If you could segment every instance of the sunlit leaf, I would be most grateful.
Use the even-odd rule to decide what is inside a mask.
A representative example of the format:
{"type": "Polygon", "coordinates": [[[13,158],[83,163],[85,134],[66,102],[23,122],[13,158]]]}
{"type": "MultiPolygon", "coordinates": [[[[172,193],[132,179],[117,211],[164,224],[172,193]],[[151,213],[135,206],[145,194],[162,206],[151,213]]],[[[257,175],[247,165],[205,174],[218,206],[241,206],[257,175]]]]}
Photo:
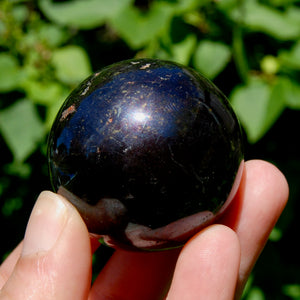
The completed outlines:
{"type": "Polygon", "coordinates": [[[19,101],[5,109],[0,112],[0,132],[5,140],[11,151],[15,160],[21,162],[25,160],[31,153],[35,151],[38,145],[45,136],[44,127],[33,104],[27,99],[24,99],[19,101]]]}
{"type": "Polygon", "coordinates": [[[225,44],[219,42],[215,42],[207,40],[202,40],[198,45],[195,51],[194,58],[194,65],[196,69],[211,79],[218,75],[225,67],[229,61],[231,56],[231,52],[230,48],[225,44]]]}
{"type": "Polygon", "coordinates": [[[55,73],[58,79],[63,82],[69,84],[77,84],[91,74],[91,68],[89,58],[87,54],[84,49],[78,46],[71,45],[67,46],[58,49],[53,52],[52,63],[55,69],[55,73]]]}
{"type": "Polygon", "coordinates": [[[265,300],[265,297],[263,292],[260,288],[256,287],[253,287],[249,292],[249,293],[246,298],[246,300],[265,300]]]}
{"type": "Polygon", "coordinates": [[[58,98],[49,105],[47,107],[46,117],[44,125],[45,125],[46,129],[50,130],[50,129],[57,114],[64,100],[66,99],[70,92],[70,90],[66,89],[65,88],[62,92],[62,93],[59,98],[58,98]]]}
{"type": "Polygon", "coordinates": [[[298,2],[298,0],[269,0],[270,4],[276,6],[283,6],[290,5],[290,4],[298,2]]]}
{"type": "Polygon", "coordinates": [[[174,44],[173,47],[174,61],[176,61],[183,64],[188,64],[190,60],[196,46],[197,40],[196,36],[192,34],[188,35],[187,35],[185,39],[179,43],[174,44]]]}
{"type": "Polygon", "coordinates": [[[179,13],[183,13],[187,11],[190,11],[195,10],[201,6],[202,6],[211,2],[211,0],[185,0],[181,1],[177,1],[175,5],[176,5],[176,12],[179,13]]]}
{"type": "Polygon", "coordinates": [[[155,2],[153,6],[149,12],[143,13],[138,9],[132,6],[126,8],[122,12],[117,18],[112,19],[110,23],[113,27],[128,44],[132,48],[136,49],[145,45],[150,41],[168,29],[172,14],[174,13],[174,9],[169,5],[162,2],[155,2]]]}
{"type": "Polygon", "coordinates": [[[21,74],[20,73],[20,69],[18,61],[14,56],[8,53],[2,52],[4,53],[0,53],[0,92],[8,92],[18,87],[20,79],[21,74]]]}
{"type": "Polygon", "coordinates": [[[289,284],[284,286],[283,287],[283,293],[288,296],[292,298],[292,299],[299,300],[300,298],[300,284],[289,284]]]}
{"type": "Polygon", "coordinates": [[[132,0],[85,0],[65,1],[60,3],[49,0],[40,0],[39,3],[41,9],[46,16],[53,21],[63,25],[74,26],[74,27],[87,29],[96,27],[102,25],[107,19],[111,18],[116,15],[132,2],[132,0]]]}
{"type": "Polygon", "coordinates": [[[293,5],[289,6],[288,7],[286,10],[286,17],[290,19],[290,21],[296,24],[298,24],[299,27],[300,25],[300,7],[293,5]]]}
{"type": "Polygon", "coordinates": [[[54,102],[58,100],[61,96],[63,92],[64,88],[62,85],[57,82],[49,81],[44,81],[28,80],[23,83],[23,88],[30,99],[36,103],[39,104],[47,106],[51,105],[54,102]]]}
{"type": "Polygon", "coordinates": [[[279,84],[272,86],[261,80],[257,79],[258,80],[251,80],[248,85],[242,86],[235,89],[231,95],[230,100],[246,132],[249,142],[254,143],[258,141],[269,129],[277,119],[285,107],[285,100],[283,94],[284,93],[279,84]]]}
{"type": "Polygon", "coordinates": [[[300,86],[299,84],[288,77],[287,77],[282,76],[278,78],[278,83],[277,83],[282,91],[281,94],[284,99],[286,106],[292,109],[300,109],[300,86]]]}
{"type": "Polygon", "coordinates": [[[246,26],[248,30],[260,31],[270,35],[278,39],[283,40],[287,40],[294,39],[300,37],[300,30],[299,23],[290,18],[288,14],[277,9],[273,7],[261,4],[256,0],[248,0],[240,3],[243,4],[234,10],[232,15],[235,20],[240,21],[246,26]]]}
{"type": "Polygon", "coordinates": [[[48,45],[52,47],[58,46],[68,39],[68,35],[66,31],[59,26],[54,24],[48,24],[42,23],[37,30],[37,34],[40,40],[45,42],[48,45]]]}
{"type": "Polygon", "coordinates": [[[174,44],[170,45],[166,51],[160,50],[156,55],[157,58],[175,61],[179,63],[181,63],[185,65],[188,65],[194,52],[197,43],[197,39],[195,35],[191,34],[186,36],[186,38],[179,42],[174,44]]]}
{"type": "Polygon", "coordinates": [[[12,14],[15,20],[20,23],[24,22],[28,17],[29,15],[29,8],[24,5],[16,5],[18,6],[14,6],[12,10],[12,14]]]}
{"type": "Polygon", "coordinates": [[[281,63],[284,67],[288,67],[293,69],[300,70],[300,41],[298,41],[291,49],[290,51],[285,50],[281,50],[279,53],[279,59],[281,63]]]}

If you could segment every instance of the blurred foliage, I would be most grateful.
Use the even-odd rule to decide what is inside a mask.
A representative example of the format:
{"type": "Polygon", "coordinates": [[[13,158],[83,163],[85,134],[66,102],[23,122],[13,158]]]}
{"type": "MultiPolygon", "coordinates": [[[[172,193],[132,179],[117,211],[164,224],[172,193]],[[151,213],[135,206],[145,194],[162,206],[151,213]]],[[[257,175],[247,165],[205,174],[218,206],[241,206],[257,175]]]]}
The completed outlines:
{"type": "Polygon", "coordinates": [[[291,188],[290,201],[283,215],[272,233],[268,244],[255,268],[246,288],[243,298],[248,300],[271,299],[300,299],[299,248],[293,234],[298,234],[299,222],[296,218],[296,213],[299,209],[300,151],[297,139],[300,99],[300,0],[294,0],[109,0],[77,0],[65,1],[41,0],[37,1],[15,0],[1,0],[0,8],[0,193],[2,241],[1,252],[2,257],[22,238],[30,211],[39,192],[50,187],[47,170],[46,155],[47,135],[57,111],[68,94],[76,85],[94,71],[114,62],[135,57],[153,57],[176,61],[194,68],[214,81],[229,98],[240,120],[245,133],[247,159],[259,157],[271,161],[280,167],[287,177],[291,188]]]}

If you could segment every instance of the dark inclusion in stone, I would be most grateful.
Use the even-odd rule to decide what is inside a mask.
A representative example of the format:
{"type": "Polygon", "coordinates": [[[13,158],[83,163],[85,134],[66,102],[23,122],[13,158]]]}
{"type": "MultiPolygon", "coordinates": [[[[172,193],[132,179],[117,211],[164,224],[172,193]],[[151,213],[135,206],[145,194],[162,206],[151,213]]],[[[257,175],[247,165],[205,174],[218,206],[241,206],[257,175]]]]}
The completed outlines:
{"type": "Polygon", "coordinates": [[[60,192],[76,205],[83,216],[90,231],[104,235],[107,243],[132,245],[141,248],[162,248],[182,244],[194,231],[213,221],[228,199],[232,197],[239,183],[243,159],[241,131],[236,117],[225,96],[209,81],[191,69],[171,62],[149,59],[139,59],[120,62],[105,68],[86,79],[66,100],[60,110],[53,125],[49,139],[48,157],[51,179],[54,189],[60,192]],[[201,213],[194,227],[183,219],[201,213]],[[92,216],[89,208],[95,208],[92,216]],[[176,233],[177,227],[181,229],[176,233]]]}

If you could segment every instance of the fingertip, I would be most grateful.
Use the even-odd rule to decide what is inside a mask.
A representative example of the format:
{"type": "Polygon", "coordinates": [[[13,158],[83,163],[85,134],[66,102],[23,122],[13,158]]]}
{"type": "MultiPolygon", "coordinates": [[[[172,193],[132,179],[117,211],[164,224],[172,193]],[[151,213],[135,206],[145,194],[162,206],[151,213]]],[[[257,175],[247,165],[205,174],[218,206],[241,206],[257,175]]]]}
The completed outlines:
{"type": "Polygon", "coordinates": [[[210,259],[215,253],[217,257],[218,251],[225,251],[229,251],[239,256],[240,251],[240,247],[239,240],[235,232],[230,228],[224,225],[220,224],[213,224],[204,229],[197,234],[188,241],[184,247],[180,255],[180,259],[189,259],[193,258],[198,257],[198,262],[203,260],[205,262],[210,259]]]}
{"type": "Polygon", "coordinates": [[[284,175],[276,166],[269,162],[262,160],[254,159],[256,160],[250,160],[245,163],[244,174],[243,172],[241,183],[234,199],[228,208],[220,218],[219,222],[233,229],[237,232],[243,223],[256,220],[258,216],[263,216],[265,211],[267,216],[270,217],[265,220],[270,221],[268,227],[272,228],[282,212],[288,200],[289,194],[289,188],[288,183],[284,175]]]}
{"type": "Polygon", "coordinates": [[[202,297],[206,299],[233,299],[237,280],[240,258],[240,248],[239,241],[234,231],[223,225],[211,225],[192,238],[184,247],[179,257],[176,267],[171,287],[168,296],[167,300],[176,299],[202,299],[202,297]]]}
{"type": "Polygon", "coordinates": [[[238,239],[235,232],[230,228],[229,227],[222,224],[214,224],[205,228],[199,232],[188,241],[183,248],[184,252],[186,248],[191,247],[195,247],[194,243],[195,244],[199,245],[197,246],[203,246],[201,245],[204,241],[207,242],[212,243],[216,242],[219,243],[223,241],[224,240],[227,244],[229,240],[232,240],[233,244],[238,244],[238,239]]]}
{"type": "Polygon", "coordinates": [[[278,167],[271,163],[263,160],[256,159],[254,160],[250,160],[246,162],[247,177],[251,179],[256,186],[256,190],[255,190],[257,194],[261,195],[261,193],[267,190],[276,200],[278,200],[280,205],[284,207],[285,206],[289,196],[289,186],[287,180],[285,176],[278,167]]]}

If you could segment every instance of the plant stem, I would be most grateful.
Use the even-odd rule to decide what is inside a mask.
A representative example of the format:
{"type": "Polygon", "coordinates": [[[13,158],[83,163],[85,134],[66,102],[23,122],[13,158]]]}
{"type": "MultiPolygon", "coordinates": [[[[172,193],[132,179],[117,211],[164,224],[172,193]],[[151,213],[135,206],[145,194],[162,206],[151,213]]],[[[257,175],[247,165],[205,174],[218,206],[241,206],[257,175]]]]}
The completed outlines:
{"type": "Polygon", "coordinates": [[[239,1],[240,3],[239,8],[238,6],[239,11],[239,15],[235,25],[233,27],[233,45],[232,43],[233,51],[233,55],[236,66],[239,74],[243,82],[246,83],[248,82],[249,72],[249,68],[247,59],[244,46],[243,37],[243,26],[242,22],[244,14],[245,13],[243,5],[243,1],[239,1]]]}

